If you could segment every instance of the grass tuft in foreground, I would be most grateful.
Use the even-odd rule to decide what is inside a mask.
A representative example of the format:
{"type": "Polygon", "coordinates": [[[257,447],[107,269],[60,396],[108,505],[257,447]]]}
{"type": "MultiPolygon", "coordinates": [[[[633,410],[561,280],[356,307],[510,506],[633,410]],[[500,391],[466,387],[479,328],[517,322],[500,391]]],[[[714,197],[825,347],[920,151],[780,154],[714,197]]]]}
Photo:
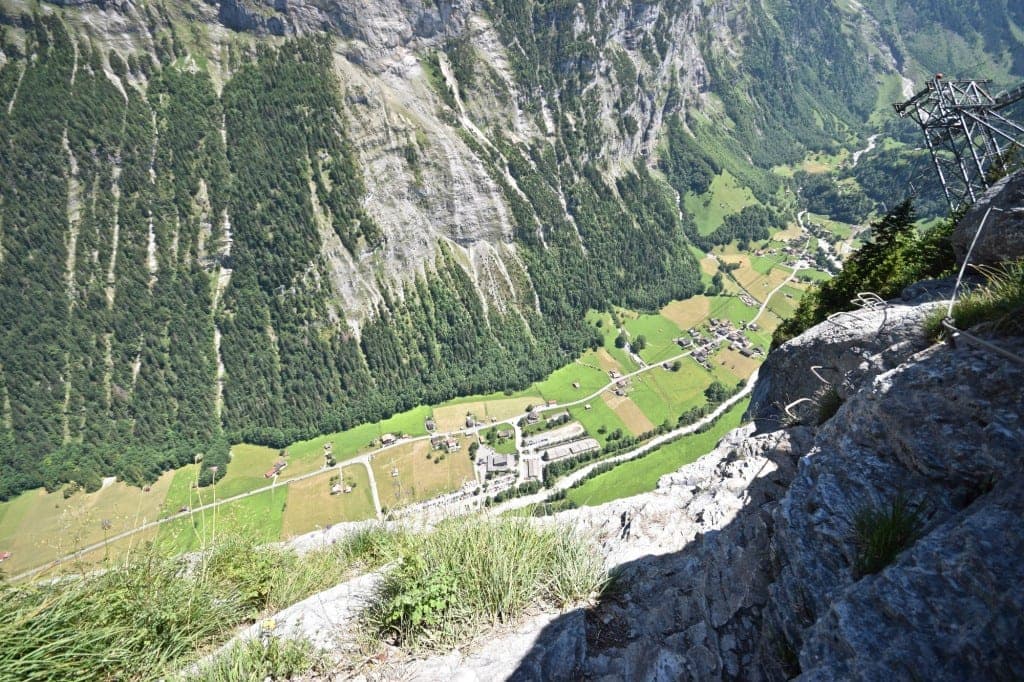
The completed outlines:
{"type": "Polygon", "coordinates": [[[235,644],[219,655],[199,673],[185,678],[190,682],[229,682],[275,680],[288,680],[297,675],[325,672],[327,666],[322,653],[317,651],[308,640],[271,638],[264,644],[256,638],[235,644]]]}
{"type": "Polygon", "coordinates": [[[388,573],[367,611],[365,624],[372,634],[401,645],[416,648],[445,648],[468,639],[482,627],[517,620],[531,605],[560,608],[589,599],[602,590],[609,579],[597,551],[571,530],[560,526],[539,526],[523,519],[503,518],[495,520],[455,519],[416,539],[395,569],[388,573]]]}
{"type": "Polygon", "coordinates": [[[922,533],[927,513],[925,503],[913,504],[904,495],[900,494],[895,497],[887,507],[864,506],[854,518],[854,537],[858,552],[854,566],[854,573],[857,578],[878,572],[890,564],[900,552],[909,547],[922,533]]]}
{"type": "MultiPolygon", "coordinates": [[[[999,335],[1012,336],[1024,335],[1024,259],[993,267],[981,266],[976,269],[987,279],[984,286],[972,290],[963,295],[954,305],[952,315],[955,327],[964,330],[982,325],[982,329],[999,335]]],[[[937,311],[926,321],[926,332],[930,338],[939,338],[945,311],[937,311]]]]}
{"type": "Polygon", "coordinates": [[[17,586],[0,584],[0,681],[155,679],[194,660],[226,641],[237,626],[255,619],[259,614],[287,606],[341,581],[355,570],[367,570],[393,559],[405,544],[405,536],[372,526],[329,547],[302,556],[281,547],[263,547],[238,539],[223,541],[194,560],[165,557],[152,550],[100,572],[64,576],[49,582],[17,586]]]}

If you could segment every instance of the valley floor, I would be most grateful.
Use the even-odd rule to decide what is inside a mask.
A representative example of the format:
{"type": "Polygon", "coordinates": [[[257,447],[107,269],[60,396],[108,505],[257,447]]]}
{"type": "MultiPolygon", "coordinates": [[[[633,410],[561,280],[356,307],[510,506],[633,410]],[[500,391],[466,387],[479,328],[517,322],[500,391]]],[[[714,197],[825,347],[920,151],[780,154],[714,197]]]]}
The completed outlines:
{"type": "MultiPolygon", "coordinates": [[[[707,407],[706,389],[715,382],[734,394],[755,373],[769,346],[771,331],[792,311],[809,281],[806,272],[822,276],[806,258],[813,243],[801,222],[743,253],[731,245],[701,256],[702,276],[708,281],[727,262],[722,295],[671,302],[653,315],[623,309],[589,313],[587,319],[603,336],[604,344],[523,391],[459,398],[437,406],[422,406],[377,423],[292,444],[283,451],[247,444],[234,445],[228,475],[214,487],[198,488],[199,463],[173,470],[142,490],[111,480],[95,494],[31,491],[0,505],[0,552],[11,552],[2,566],[7,574],[19,579],[50,570],[67,561],[99,562],[131,552],[150,541],[175,553],[207,547],[218,536],[239,534],[269,542],[351,521],[451,507],[477,507],[525,494],[514,506],[542,500],[552,489],[540,486],[544,469],[554,460],[595,460],[556,488],[562,491],[611,458],[623,461],[640,450],[655,450],[666,434],[680,436],[684,414],[707,407]]],[[[589,481],[569,495],[573,504],[589,504],[630,495],[653,488],[649,462],[589,481]]],[[[662,449],[660,470],[694,459],[692,443],[662,449]]]]}

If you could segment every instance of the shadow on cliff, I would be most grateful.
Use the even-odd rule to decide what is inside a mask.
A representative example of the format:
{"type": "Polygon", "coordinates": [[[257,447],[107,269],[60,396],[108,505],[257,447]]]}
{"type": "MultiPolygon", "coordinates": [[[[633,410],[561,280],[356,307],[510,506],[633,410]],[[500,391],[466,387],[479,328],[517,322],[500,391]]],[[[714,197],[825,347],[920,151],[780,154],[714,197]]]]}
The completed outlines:
{"type": "MultiPolygon", "coordinates": [[[[547,625],[508,680],[652,680],[733,678],[779,680],[799,674],[795,653],[773,629],[762,625],[762,613],[768,598],[768,587],[779,567],[772,563],[770,548],[773,507],[785,494],[805,445],[810,446],[814,431],[801,427],[773,432],[774,444],[756,458],[743,457],[733,446],[715,467],[715,480],[703,490],[695,483],[684,496],[678,511],[697,526],[719,526],[696,536],[677,551],[660,555],[644,555],[614,568],[612,584],[593,606],[571,610],[547,625]],[[740,474],[745,463],[759,470],[745,472],[750,482],[740,493],[725,492],[730,480],[740,474]],[[743,500],[738,512],[716,505],[715,497],[724,493],[743,500]],[[719,519],[734,513],[724,524],[719,519]]],[[[630,510],[639,505],[627,499],[600,506],[608,515],[601,526],[599,516],[594,516],[603,545],[646,542],[644,530],[654,520],[645,518],[642,506],[630,517],[630,510]]],[[[612,551],[628,551],[624,546],[612,551]]]]}

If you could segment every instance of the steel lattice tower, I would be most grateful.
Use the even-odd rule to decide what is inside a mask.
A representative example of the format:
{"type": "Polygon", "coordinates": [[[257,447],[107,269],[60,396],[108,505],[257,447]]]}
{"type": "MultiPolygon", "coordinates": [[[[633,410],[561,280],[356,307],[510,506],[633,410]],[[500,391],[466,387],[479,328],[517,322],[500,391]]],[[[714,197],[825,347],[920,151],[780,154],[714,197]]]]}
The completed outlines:
{"type": "Polygon", "coordinates": [[[989,185],[989,171],[1006,161],[1010,150],[1024,148],[1024,126],[1000,114],[1000,110],[1024,98],[1024,83],[1008,92],[993,96],[987,91],[990,80],[962,80],[946,79],[938,73],[923,89],[905,102],[892,105],[901,118],[910,118],[922,128],[928,148],[950,207],[954,212],[965,204],[975,202],[989,185]]]}

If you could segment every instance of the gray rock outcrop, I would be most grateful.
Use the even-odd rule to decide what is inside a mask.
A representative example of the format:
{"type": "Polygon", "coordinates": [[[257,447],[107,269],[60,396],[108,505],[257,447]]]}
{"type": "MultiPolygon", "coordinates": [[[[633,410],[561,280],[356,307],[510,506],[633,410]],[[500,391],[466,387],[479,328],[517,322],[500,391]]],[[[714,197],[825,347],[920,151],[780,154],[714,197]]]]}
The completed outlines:
{"type": "Polygon", "coordinates": [[[753,391],[747,418],[755,421],[760,431],[772,431],[793,420],[808,423],[816,423],[821,393],[832,386],[843,399],[866,377],[894,367],[929,343],[923,332],[923,323],[933,308],[931,304],[911,306],[895,301],[878,308],[839,314],[786,343],[766,358],[760,378],[753,391]]]}
{"type": "Polygon", "coordinates": [[[958,263],[962,263],[984,217],[989,208],[993,209],[986,222],[971,255],[970,262],[974,264],[991,265],[1024,257],[1024,171],[1019,171],[1002,179],[992,186],[978,202],[967,212],[954,231],[952,239],[958,263]]]}

